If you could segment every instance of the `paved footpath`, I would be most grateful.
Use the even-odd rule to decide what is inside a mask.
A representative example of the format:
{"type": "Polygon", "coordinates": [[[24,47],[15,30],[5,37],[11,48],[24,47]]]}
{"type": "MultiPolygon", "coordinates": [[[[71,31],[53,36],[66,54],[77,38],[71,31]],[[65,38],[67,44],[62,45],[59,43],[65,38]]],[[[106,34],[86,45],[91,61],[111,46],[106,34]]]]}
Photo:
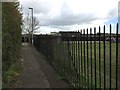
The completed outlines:
{"type": "Polygon", "coordinates": [[[69,85],[67,84],[63,81],[58,78],[58,76],[53,69],[49,63],[44,60],[42,55],[33,47],[29,45],[25,44],[23,45],[22,46],[21,54],[23,62],[23,67],[24,69],[22,74],[19,79],[17,85],[16,83],[16,88],[69,88],[69,85]]]}

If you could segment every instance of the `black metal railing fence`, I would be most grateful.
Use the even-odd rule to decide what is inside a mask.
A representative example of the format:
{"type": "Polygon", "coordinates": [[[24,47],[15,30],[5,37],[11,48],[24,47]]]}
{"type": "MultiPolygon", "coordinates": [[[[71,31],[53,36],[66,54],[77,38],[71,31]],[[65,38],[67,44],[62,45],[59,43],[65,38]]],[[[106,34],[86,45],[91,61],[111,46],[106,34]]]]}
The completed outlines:
{"type": "Polygon", "coordinates": [[[78,88],[88,88],[86,89],[93,88],[105,88],[103,89],[110,88],[114,88],[118,89],[119,86],[118,86],[120,78],[117,76],[120,76],[120,71],[119,67],[120,63],[120,57],[119,53],[120,43],[120,35],[118,32],[118,25],[117,23],[116,28],[114,33],[112,33],[112,27],[110,24],[109,29],[109,33],[106,34],[106,28],[104,25],[103,29],[103,31],[101,27],[98,28],[98,30],[96,28],[92,29],[93,28],[87,29],[85,31],[85,29],[78,31],[77,34],[73,32],[73,34],[71,37],[68,32],[67,34],[66,32],[65,36],[55,35],[57,36],[51,35],[39,35],[34,36],[34,45],[37,49],[39,51],[42,53],[47,57],[48,62],[50,62],[55,68],[63,77],[62,78],[66,79],[73,87],[78,88]]]}

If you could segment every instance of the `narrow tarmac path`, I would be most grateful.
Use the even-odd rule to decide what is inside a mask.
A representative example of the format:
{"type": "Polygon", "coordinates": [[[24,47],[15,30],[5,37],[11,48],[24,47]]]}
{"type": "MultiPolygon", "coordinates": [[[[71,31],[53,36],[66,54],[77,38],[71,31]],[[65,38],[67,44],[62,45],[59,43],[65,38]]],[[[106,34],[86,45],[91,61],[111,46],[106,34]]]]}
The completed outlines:
{"type": "Polygon", "coordinates": [[[43,56],[33,47],[29,45],[26,43],[22,45],[21,56],[22,56],[23,64],[23,69],[24,69],[22,74],[19,79],[17,85],[16,83],[16,88],[67,88],[70,86],[64,82],[65,81],[59,79],[58,76],[51,66],[48,62],[44,60],[43,56]]]}

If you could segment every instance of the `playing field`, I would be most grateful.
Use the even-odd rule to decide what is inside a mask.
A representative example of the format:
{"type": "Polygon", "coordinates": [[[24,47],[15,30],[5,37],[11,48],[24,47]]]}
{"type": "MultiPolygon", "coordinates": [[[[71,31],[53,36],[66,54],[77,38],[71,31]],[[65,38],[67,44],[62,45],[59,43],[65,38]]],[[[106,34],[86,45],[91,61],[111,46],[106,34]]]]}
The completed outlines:
{"type": "MultiPolygon", "coordinates": [[[[79,79],[80,80],[76,83],[81,83],[81,86],[84,87],[94,87],[96,86],[98,88],[102,87],[103,88],[105,84],[106,89],[107,88],[111,87],[114,88],[116,87],[116,55],[116,50],[118,50],[118,48],[116,48],[116,43],[114,42],[111,43],[107,41],[106,40],[105,45],[102,41],[100,42],[89,42],[83,41],[81,42],[76,41],[72,42],[69,42],[69,46],[67,41],[58,45],[56,45],[55,54],[55,59],[59,60],[59,63],[62,63],[62,67],[64,67],[65,71],[69,73],[69,71],[71,71],[71,75],[72,73],[74,68],[79,76],[70,75],[67,77],[71,77],[70,80],[75,79],[72,81],[75,82],[74,80],[76,80],[75,78],[79,79]],[[69,69],[73,69],[71,70],[69,69]]],[[[119,44],[118,47],[120,44],[120,42],[119,44]]]]}

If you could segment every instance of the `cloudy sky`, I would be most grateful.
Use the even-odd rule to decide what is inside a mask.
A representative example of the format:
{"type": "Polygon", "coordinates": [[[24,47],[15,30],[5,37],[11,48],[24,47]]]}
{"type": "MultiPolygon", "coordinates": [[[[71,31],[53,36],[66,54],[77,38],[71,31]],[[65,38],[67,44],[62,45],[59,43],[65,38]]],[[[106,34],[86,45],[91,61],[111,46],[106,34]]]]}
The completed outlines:
{"type": "Polygon", "coordinates": [[[19,0],[21,5],[23,6],[23,10],[24,16],[31,13],[29,9],[27,8],[32,7],[34,10],[34,16],[36,16],[39,21],[41,26],[39,30],[35,32],[46,33],[61,31],[67,31],[76,30],[74,31],[81,29],[86,28],[84,29],[91,27],[107,24],[111,23],[113,24],[117,23],[118,11],[118,3],[120,0],[19,0]]]}

